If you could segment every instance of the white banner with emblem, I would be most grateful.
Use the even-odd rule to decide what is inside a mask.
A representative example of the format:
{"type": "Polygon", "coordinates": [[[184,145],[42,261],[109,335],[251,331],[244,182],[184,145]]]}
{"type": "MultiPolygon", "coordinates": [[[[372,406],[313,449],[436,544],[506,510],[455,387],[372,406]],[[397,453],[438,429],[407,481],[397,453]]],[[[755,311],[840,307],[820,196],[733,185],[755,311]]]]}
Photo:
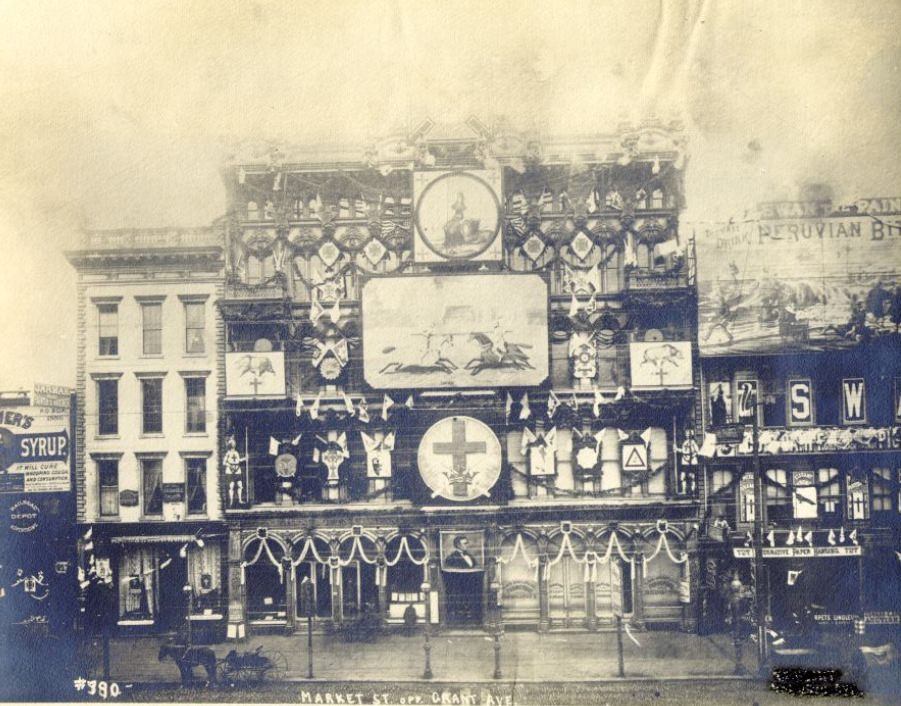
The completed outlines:
{"type": "Polygon", "coordinates": [[[279,351],[226,353],[226,395],[230,397],[284,397],[286,393],[285,389],[285,376],[284,353],[279,351]]]}

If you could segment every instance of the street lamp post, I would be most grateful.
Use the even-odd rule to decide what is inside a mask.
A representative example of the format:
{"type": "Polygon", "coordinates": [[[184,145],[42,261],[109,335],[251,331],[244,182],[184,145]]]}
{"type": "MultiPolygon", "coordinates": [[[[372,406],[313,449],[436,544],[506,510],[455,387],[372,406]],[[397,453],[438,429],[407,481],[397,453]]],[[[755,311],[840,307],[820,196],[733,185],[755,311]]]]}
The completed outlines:
{"type": "Polygon", "coordinates": [[[430,640],[431,622],[431,604],[430,600],[431,584],[426,581],[421,586],[421,590],[423,594],[425,603],[425,612],[424,645],[423,647],[425,663],[423,675],[423,679],[431,680],[433,677],[430,654],[431,650],[430,640]]]}
{"type": "Polygon", "coordinates": [[[501,662],[501,649],[500,638],[501,634],[500,613],[500,608],[498,604],[500,585],[496,579],[491,581],[489,586],[491,599],[492,625],[494,646],[494,670],[493,679],[502,679],[501,662]]]}
{"type": "Polygon", "coordinates": [[[744,587],[736,571],[730,584],[731,591],[730,598],[733,638],[733,644],[735,652],[735,658],[734,675],[742,675],[744,671],[742,664],[742,648],[740,632],[740,627],[741,603],[743,595],[744,587]]]}
{"type": "Polygon", "coordinates": [[[186,647],[192,647],[192,622],[191,617],[193,613],[193,587],[189,584],[183,585],[183,591],[187,598],[186,631],[186,638],[187,642],[186,647]]]}

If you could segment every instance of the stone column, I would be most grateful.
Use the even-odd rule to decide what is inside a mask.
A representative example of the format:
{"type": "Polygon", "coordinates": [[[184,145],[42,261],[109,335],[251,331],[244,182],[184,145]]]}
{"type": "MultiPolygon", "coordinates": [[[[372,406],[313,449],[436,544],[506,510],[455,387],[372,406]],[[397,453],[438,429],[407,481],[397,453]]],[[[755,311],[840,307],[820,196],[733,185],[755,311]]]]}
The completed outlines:
{"type": "Polygon", "coordinates": [[[685,632],[697,633],[698,629],[698,619],[701,601],[701,564],[697,540],[692,538],[687,545],[688,559],[686,565],[688,572],[689,602],[684,604],[683,621],[682,627],[685,632]]]}
{"type": "Polygon", "coordinates": [[[547,554],[543,552],[539,555],[538,574],[539,602],[539,623],[538,628],[539,632],[548,632],[550,627],[549,614],[549,591],[547,575],[547,570],[549,558],[547,554]]]}
{"type": "Polygon", "coordinates": [[[290,634],[294,632],[296,625],[296,612],[297,605],[295,591],[295,572],[291,562],[290,554],[283,559],[282,564],[286,597],[286,633],[290,634]]]}
{"type": "Polygon", "coordinates": [[[239,528],[230,528],[228,535],[228,557],[227,561],[228,571],[228,612],[227,639],[242,640],[246,638],[246,619],[245,588],[242,578],[243,572],[241,564],[242,558],[242,552],[241,533],[239,528]]]}
{"type": "Polygon", "coordinates": [[[586,625],[589,631],[596,631],[597,627],[596,606],[596,580],[597,562],[593,564],[585,564],[585,568],[587,575],[585,580],[586,602],[586,625]]]}
{"type": "Polygon", "coordinates": [[[643,595],[644,571],[643,552],[636,552],[634,555],[634,577],[632,582],[633,600],[633,609],[632,624],[640,628],[644,628],[644,599],[643,595]]]}

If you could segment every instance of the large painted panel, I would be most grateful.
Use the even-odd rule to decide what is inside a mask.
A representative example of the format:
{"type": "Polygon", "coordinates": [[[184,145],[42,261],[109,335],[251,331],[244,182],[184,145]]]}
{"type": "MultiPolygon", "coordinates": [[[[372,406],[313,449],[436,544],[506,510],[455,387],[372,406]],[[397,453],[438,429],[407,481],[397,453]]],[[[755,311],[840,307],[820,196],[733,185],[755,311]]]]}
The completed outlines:
{"type": "Polygon", "coordinates": [[[711,230],[696,239],[699,299],[699,343],[702,354],[725,355],[783,350],[821,350],[851,346],[868,339],[898,333],[901,316],[901,219],[894,217],[850,216],[840,217],[758,220],[711,230]]]}
{"type": "Polygon", "coordinates": [[[416,388],[484,388],[537,386],[549,375],[548,290],[546,281],[538,275],[474,274],[374,278],[364,285],[362,296],[364,375],[367,383],[375,388],[397,389],[416,388]]]}

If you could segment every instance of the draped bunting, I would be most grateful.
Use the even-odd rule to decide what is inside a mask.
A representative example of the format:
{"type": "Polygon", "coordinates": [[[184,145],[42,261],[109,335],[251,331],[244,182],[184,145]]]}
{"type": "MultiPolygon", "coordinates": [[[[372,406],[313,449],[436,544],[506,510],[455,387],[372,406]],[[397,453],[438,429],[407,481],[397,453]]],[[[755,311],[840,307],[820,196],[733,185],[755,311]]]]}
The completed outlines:
{"type": "Polygon", "coordinates": [[[279,573],[280,582],[284,582],[284,569],[280,561],[276,559],[269,545],[269,537],[258,537],[259,546],[256,553],[250,561],[241,561],[242,575],[242,585],[244,582],[244,571],[246,567],[256,564],[264,551],[269,561],[278,569],[279,573]]]}
{"type": "Polygon", "coordinates": [[[688,554],[683,551],[680,558],[676,558],[671,551],[667,537],[667,532],[661,530],[655,550],[650,557],[643,557],[643,566],[646,567],[660,552],[664,548],[671,561],[677,564],[685,563],[688,559],[688,554]]]}

